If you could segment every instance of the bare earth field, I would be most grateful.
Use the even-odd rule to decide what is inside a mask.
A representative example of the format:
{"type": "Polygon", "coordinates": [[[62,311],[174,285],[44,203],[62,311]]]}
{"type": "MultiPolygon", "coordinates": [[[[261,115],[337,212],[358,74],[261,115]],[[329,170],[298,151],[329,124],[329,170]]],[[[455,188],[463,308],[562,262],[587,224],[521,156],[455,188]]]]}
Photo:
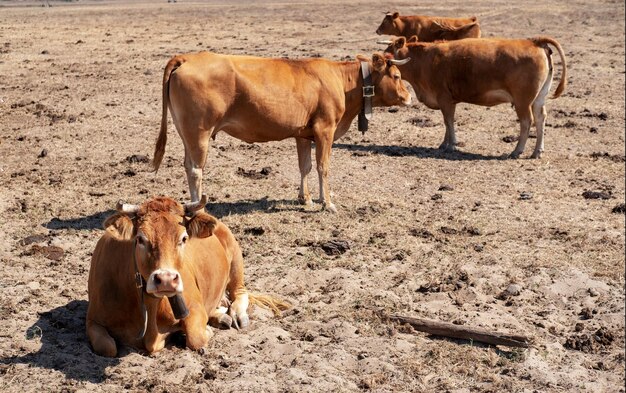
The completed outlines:
{"type": "MultiPolygon", "coordinates": [[[[395,1],[382,5],[359,1],[244,2],[81,2],[53,2],[50,9],[17,1],[0,1],[0,386],[2,392],[60,391],[243,392],[420,391],[566,392],[624,392],[624,370],[624,153],[624,5],[622,1],[492,1],[395,1]],[[388,8],[406,14],[480,17],[484,36],[519,37],[550,35],[561,43],[568,59],[568,87],[561,99],[549,100],[545,158],[529,160],[536,139],[531,139],[521,160],[505,159],[515,146],[510,140],[519,133],[515,113],[508,104],[489,109],[461,104],[456,111],[460,153],[443,153],[436,149],[445,134],[441,114],[414,101],[411,107],[377,109],[364,137],[355,128],[334,144],[330,180],[338,214],[297,205],[298,168],[294,141],[249,145],[221,133],[212,147],[203,185],[211,200],[206,209],[230,226],[244,250],[247,287],[253,291],[277,295],[295,306],[280,317],[252,308],[250,329],[219,330],[204,351],[192,352],[175,343],[151,357],[126,347],[119,358],[109,359],[93,355],[84,331],[90,254],[102,233],[101,224],[119,199],[138,204],[157,194],[188,201],[182,143],[171,123],[165,161],[156,175],[149,166],[160,122],[162,69],[173,54],[202,50],[269,57],[349,59],[381,49],[374,32],[388,8]],[[469,341],[436,338],[383,318],[391,312],[531,336],[531,349],[492,347],[469,341]]],[[[317,194],[317,176],[313,172],[311,186],[317,194]]],[[[557,79],[562,67],[556,57],[557,79]]]]}

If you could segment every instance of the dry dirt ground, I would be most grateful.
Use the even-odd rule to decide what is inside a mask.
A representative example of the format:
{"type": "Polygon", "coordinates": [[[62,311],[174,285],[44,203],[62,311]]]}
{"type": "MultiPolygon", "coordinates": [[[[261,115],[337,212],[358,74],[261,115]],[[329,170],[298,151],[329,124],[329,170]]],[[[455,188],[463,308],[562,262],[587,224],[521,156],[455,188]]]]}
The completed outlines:
{"type": "Polygon", "coordinates": [[[624,392],[624,5],[622,1],[530,1],[522,3],[489,1],[399,1],[382,4],[352,1],[253,2],[247,5],[212,2],[53,2],[51,9],[16,1],[0,1],[0,328],[0,391],[153,391],[158,392],[227,391],[274,392],[379,391],[624,392]],[[295,308],[278,318],[254,308],[249,330],[219,330],[205,350],[196,353],[174,344],[152,357],[127,348],[119,358],[109,359],[93,355],[84,332],[90,255],[102,231],[100,226],[119,198],[135,204],[159,193],[187,201],[182,144],[171,124],[163,168],[155,175],[144,158],[151,156],[160,121],[162,67],[176,53],[207,50],[223,53],[296,58],[319,56],[339,60],[379,50],[374,32],[388,8],[407,14],[478,15],[485,36],[522,37],[547,34],[562,42],[568,61],[569,85],[563,97],[549,101],[546,152],[542,160],[528,160],[534,144],[532,138],[522,160],[508,160],[518,128],[512,107],[504,105],[489,109],[460,104],[457,116],[461,152],[448,154],[436,150],[444,135],[441,114],[416,103],[406,108],[377,109],[364,137],[355,128],[334,144],[330,183],[339,212],[335,215],[296,204],[299,179],[294,141],[249,145],[220,133],[211,150],[204,184],[211,201],[207,209],[231,227],[245,252],[247,286],[253,291],[274,294],[292,303],[295,308]],[[423,317],[530,336],[532,347],[520,350],[429,336],[383,318],[388,312],[423,317]]]}

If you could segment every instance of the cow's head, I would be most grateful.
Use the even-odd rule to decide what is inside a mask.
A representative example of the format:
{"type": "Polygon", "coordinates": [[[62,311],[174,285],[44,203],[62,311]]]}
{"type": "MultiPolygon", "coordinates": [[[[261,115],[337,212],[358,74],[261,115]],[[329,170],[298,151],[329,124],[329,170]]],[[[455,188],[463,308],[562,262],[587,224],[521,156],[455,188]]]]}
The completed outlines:
{"type": "Polygon", "coordinates": [[[183,281],[181,275],[186,245],[190,238],[202,238],[211,236],[217,221],[214,217],[200,211],[207,202],[204,195],[200,201],[183,205],[169,198],[159,197],[150,200],[141,205],[133,205],[118,203],[117,208],[118,212],[106,220],[104,225],[106,230],[116,238],[133,241],[134,257],[137,269],[145,281],[146,292],[157,297],[172,296],[183,292],[183,281]]]}
{"type": "Polygon", "coordinates": [[[409,58],[409,52],[407,44],[412,43],[418,42],[418,38],[414,35],[408,40],[404,37],[398,37],[390,41],[379,41],[379,43],[383,43],[388,45],[384,52],[386,56],[400,60],[409,58]]]}
{"type": "Polygon", "coordinates": [[[375,92],[372,102],[373,106],[409,105],[411,101],[411,96],[404,83],[401,78],[401,73],[397,66],[406,64],[411,58],[400,61],[392,59],[387,59],[382,53],[374,53],[370,59],[360,55],[356,57],[360,61],[367,61],[370,66],[371,74],[375,92]]]}
{"type": "Polygon", "coordinates": [[[400,29],[399,25],[401,21],[400,22],[399,16],[400,16],[398,12],[386,12],[383,20],[380,25],[376,31],[377,35],[397,35],[400,33],[400,29]]]}

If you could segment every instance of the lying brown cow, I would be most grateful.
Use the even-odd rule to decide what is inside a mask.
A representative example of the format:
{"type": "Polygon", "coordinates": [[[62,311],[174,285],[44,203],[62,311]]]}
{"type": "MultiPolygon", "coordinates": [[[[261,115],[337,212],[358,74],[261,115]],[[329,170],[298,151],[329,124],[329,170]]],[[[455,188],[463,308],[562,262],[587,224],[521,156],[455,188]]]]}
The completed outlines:
{"type": "Polygon", "coordinates": [[[286,304],[270,297],[249,295],[244,285],[242,253],[236,240],[228,228],[214,217],[200,211],[206,202],[204,195],[202,200],[183,206],[172,199],[161,197],[150,200],[139,206],[118,204],[118,212],[104,221],[105,233],[98,242],[92,257],[88,286],[89,302],[86,321],[87,335],[95,352],[104,356],[117,356],[117,342],[153,353],[162,349],[169,334],[178,331],[185,333],[187,347],[197,349],[206,345],[212,333],[207,327],[207,321],[214,325],[244,327],[248,325],[247,309],[250,302],[277,309],[284,309],[286,304]],[[167,297],[179,298],[188,314],[178,320],[167,297]],[[231,304],[227,314],[219,307],[226,300],[231,304]]]}
{"type": "Polygon", "coordinates": [[[533,117],[537,128],[537,143],[531,158],[540,158],[544,148],[545,102],[552,84],[553,68],[550,45],[554,46],[560,55],[562,66],[561,78],[553,97],[558,98],[566,87],[566,63],[563,51],[559,43],[553,39],[546,37],[527,39],[469,39],[439,43],[408,43],[403,36],[391,42],[385,52],[399,59],[411,58],[410,62],[400,67],[404,79],[412,85],[419,101],[432,109],[441,109],[447,130],[441,148],[454,151],[456,143],[454,120],[456,104],[467,103],[485,106],[492,106],[504,103],[512,103],[519,118],[521,130],[518,144],[510,156],[515,159],[523,152],[528,136],[533,117]]]}
{"type": "Polygon", "coordinates": [[[444,40],[458,40],[466,38],[480,38],[481,34],[480,25],[475,16],[468,18],[451,18],[424,16],[417,15],[413,16],[402,16],[397,12],[392,13],[386,13],[385,17],[376,31],[377,35],[387,35],[402,36],[408,39],[413,36],[417,36],[418,40],[422,42],[430,42],[444,40]]]}
{"type": "Polygon", "coordinates": [[[221,131],[249,143],[282,140],[288,138],[296,138],[301,180],[299,199],[302,203],[311,204],[311,197],[308,190],[307,177],[311,169],[311,145],[315,141],[317,168],[320,186],[320,198],[325,209],[337,211],[331,201],[328,183],[329,164],[332,143],[347,132],[351,123],[363,106],[364,80],[361,76],[361,62],[365,62],[371,73],[373,89],[372,106],[407,105],[410,101],[410,94],[401,80],[396,60],[386,60],[382,54],[374,54],[371,59],[362,58],[358,61],[334,62],[322,59],[294,60],[222,55],[203,52],[176,56],[169,61],[165,69],[163,83],[163,107],[161,127],[154,154],[153,165],[158,170],[164,153],[167,134],[167,113],[168,107],[185,148],[185,165],[192,201],[198,200],[202,186],[202,171],[205,166],[210,139],[221,131]]]}

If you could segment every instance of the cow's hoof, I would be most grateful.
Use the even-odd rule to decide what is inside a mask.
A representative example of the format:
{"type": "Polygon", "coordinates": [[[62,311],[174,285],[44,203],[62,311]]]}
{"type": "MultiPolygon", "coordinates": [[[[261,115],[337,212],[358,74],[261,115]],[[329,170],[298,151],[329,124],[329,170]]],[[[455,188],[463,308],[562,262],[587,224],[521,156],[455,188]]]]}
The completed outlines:
{"type": "Polygon", "coordinates": [[[521,153],[522,152],[520,152],[515,151],[510,154],[509,154],[508,158],[511,159],[518,159],[520,157],[521,153]]]}
{"type": "Polygon", "coordinates": [[[222,314],[222,315],[218,317],[218,322],[221,328],[225,329],[229,329],[232,325],[233,323],[233,319],[230,315],[226,314],[222,314]]]}
{"type": "Polygon", "coordinates": [[[298,199],[299,204],[306,206],[311,206],[313,203],[311,197],[306,198],[302,196],[299,196],[298,199]]]}
{"type": "Polygon", "coordinates": [[[540,151],[537,151],[533,152],[533,153],[530,158],[535,159],[540,159],[542,155],[542,152],[540,151]]]}
{"type": "Polygon", "coordinates": [[[449,153],[454,152],[458,150],[457,146],[453,144],[452,144],[445,146],[444,150],[449,153]]]}
{"type": "Polygon", "coordinates": [[[249,317],[246,313],[238,314],[232,309],[230,311],[230,315],[232,319],[232,326],[236,328],[237,330],[245,328],[249,326],[249,317]]]}
{"type": "Polygon", "coordinates": [[[249,318],[247,314],[245,315],[239,316],[237,317],[238,323],[238,329],[243,329],[248,327],[249,325],[249,318]]]}
{"type": "Polygon", "coordinates": [[[438,148],[440,150],[444,151],[448,149],[448,145],[445,141],[444,143],[440,144],[438,148]]]}
{"type": "Polygon", "coordinates": [[[337,213],[337,209],[333,203],[324,203],[323,206],[323,210],[333,213],[337,213]]]}

